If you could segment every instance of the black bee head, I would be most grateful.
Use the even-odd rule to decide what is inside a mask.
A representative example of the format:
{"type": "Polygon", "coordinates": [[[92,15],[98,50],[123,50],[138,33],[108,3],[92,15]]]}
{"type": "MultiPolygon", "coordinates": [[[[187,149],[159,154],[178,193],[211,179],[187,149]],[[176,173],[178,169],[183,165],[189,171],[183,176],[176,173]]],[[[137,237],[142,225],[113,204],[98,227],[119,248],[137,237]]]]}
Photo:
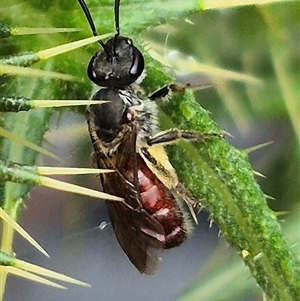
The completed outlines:
{"type": "MultiPolygon", "coordinates": [[[[102,48],[102,49],[93,56],[88,67],[88,75],[91,81],[100,86],[107,87],[116,87],[123,88],[135,82],[142,73],[144,69],[144,59],[141,53],[133,44],[132,40],[126,37],[120,36],[119,19],[119,12],[120,0],[115,0],[115,6],[114,8],[115,18],[116,35],[105,43],[101,39],[99,42],[102,48]]],[[[98,35],[90,12],[84,0],[77,0],[82,8],[90,26],[94,36],[98,35]]]]}
{"type": "Polygon", "coordinates": [[[100,86],[109,87],[125,87],[135,82],[142,73],[144,69],[144,59],[141,53],[133,44],[132,40],[128,38],[120,36],[117,33],[113,38],[109,40],[103,45],[103,49],[95,54],[90,61],[88,68],[88,75],[91,81],[100,86]]]}

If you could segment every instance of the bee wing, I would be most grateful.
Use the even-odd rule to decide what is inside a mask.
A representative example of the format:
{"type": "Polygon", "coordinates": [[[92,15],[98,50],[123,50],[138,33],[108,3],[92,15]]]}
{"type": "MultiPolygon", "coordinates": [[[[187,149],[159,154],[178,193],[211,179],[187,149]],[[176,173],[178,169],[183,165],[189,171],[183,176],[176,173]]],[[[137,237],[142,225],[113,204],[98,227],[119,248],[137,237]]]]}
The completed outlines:
{"type": "MultiPolygon", "coordinates": [[[[137,174],[138,168],[137,164],[136,143],[136,128],[130,127],[124,134],[122,141],[118,148],[118,153],[116,154],[115,165],[116,173],[107,174],[102,176],[102,184],[105,192],[119,196],[125,199],[126,204],[119,202],[113,202],[107,201],[108,212],[117,238],[122,248],[130,260],[141,273],[149,274],[153,274],[159,266],[161,260],[159,256],[164,247],[165,241],[165,234],[163,226],[159,223],[157,219],[146,212],[141,205],[137,174]],[[128,169],[131,175],[129,180],[128,169]]],[[[99,157],[96,152],[95,159],[99,167],[108,167],[111,165],[109,157],[104,158],[102,153],[99,157]]]]}
{"type": "Polygon", "coordinates": [[[146,212],[142,210],[133,210],[121,203],[111,202],[107,202],[107,205],[111,221],[118,240],[122,248],[130,260],[139,271],[140,273],[153,274],[158,268],[161,262],[160,253],[162,252],[165,242],[164,230],[161,224],[157,220],[153,218],[146,212]]]}

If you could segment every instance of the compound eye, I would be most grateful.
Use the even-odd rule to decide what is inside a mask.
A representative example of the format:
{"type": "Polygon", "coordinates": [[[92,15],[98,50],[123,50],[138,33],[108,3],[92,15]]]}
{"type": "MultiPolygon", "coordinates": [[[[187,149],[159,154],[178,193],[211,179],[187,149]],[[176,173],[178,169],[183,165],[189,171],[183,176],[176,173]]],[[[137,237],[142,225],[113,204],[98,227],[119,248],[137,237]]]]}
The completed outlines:
{"type": "Polygon", "coordinates": [[[129,71],[133,78],[134,76],[135,80],[141,75],[144,69],[144,59],[142,54],[137,48],[133,46],[133,59],[131,67],[129,71]]]}
{"type": "Polygon", "coordinates": [[[126,42],[129,46],[133,46],[133,42],[132,39],[128,38],[127,38],[126,42]]]}

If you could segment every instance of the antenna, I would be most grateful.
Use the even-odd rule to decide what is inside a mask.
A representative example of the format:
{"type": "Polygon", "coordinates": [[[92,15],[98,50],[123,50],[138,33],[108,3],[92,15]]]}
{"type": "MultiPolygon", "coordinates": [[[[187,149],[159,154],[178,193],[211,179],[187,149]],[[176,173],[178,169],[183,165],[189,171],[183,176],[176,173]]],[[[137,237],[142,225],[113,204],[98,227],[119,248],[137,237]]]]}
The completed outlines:
{"type": "Polygon", "coordinates": [[[118,37],[120,35],[119,22],[119,14],[120,0],[115,0],[114,12],[115,16],[115,25],[118,37]]]}
{"type": "MultiPolygon", "coordinates": [[[[98,36],[98,34],[91,15],[89,10],[84,0],[78,0],[79,3],[87,19],[91,29],[94,36],[98,36]]],[[[107,50],[103,41],[101,40],[99,40],[100,45],[101,45],[107,54],[109,54],[107,50]]]]}
{"type": "Polygon", "coordinates": [[[119,14],[120,0],[115,0],[114,12],[115,18],[115,24],[116,32],[117,32],[114,38],[113,43],[113,54],[115,58],[118,56],[116,52],[117,44],[118,37],[120,36],[119,21],[119,14]]]}

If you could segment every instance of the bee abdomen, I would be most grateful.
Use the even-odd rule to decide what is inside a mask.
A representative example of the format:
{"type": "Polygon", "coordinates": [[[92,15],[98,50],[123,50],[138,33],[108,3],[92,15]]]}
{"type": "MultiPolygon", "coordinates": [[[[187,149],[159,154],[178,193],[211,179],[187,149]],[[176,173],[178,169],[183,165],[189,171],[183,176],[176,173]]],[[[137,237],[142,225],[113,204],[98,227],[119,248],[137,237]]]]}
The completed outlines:
{"type": "Polygon", "coordinates": [[[165,249],[171,248],[180,245],[186,239],[188,231],[186,224],[185,217],[175,198],[164,186],[148,168],[145,164],[140,164],[138,172],[138,179],[142,205],[147,212],[156,218],[163,227],[165,232],[165,249]]]}

